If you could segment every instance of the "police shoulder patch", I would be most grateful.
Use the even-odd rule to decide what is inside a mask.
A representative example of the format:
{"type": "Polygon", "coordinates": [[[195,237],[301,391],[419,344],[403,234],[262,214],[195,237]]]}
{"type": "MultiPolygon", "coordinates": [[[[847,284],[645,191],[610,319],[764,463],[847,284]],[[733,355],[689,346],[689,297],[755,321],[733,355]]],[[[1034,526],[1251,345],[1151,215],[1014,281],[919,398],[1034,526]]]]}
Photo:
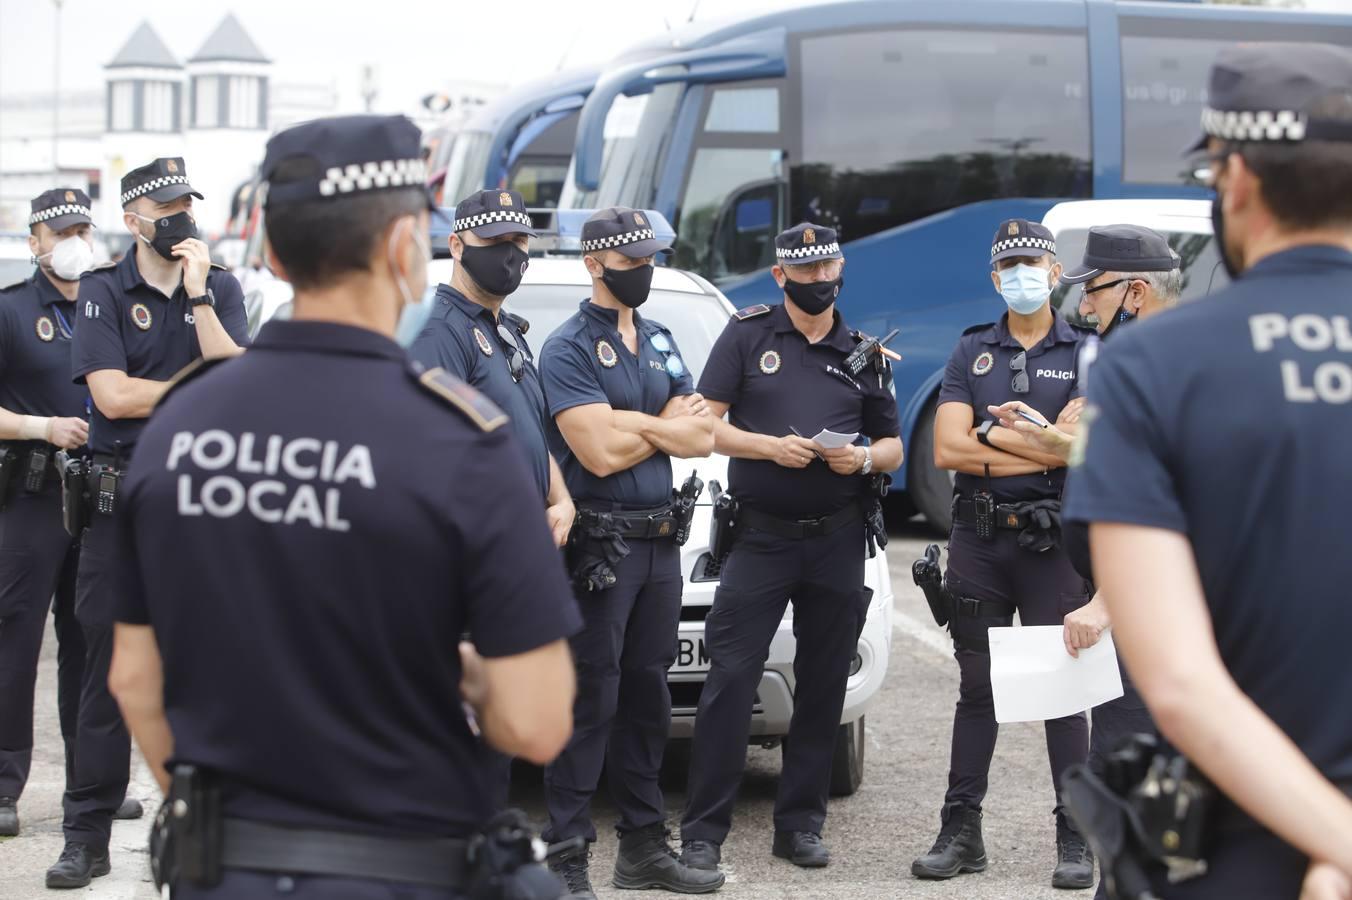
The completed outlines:
{"type": "Polygon", "coordinates": [[[215,262],[209,264],[209,268],[221,271],[230,271],[226,266],[215,262]]]}
{"type": "Polygon", "coordinates": [[[752,306],[746,307],[738,310],[734,313],[734,317],[739,321],[744,321],[770,313],[773,310],[771,306],[763,304],[757,304],[752,306]]]}
{"type": "Polygon", "coordinates": [[[168,386],[155,405],[156,410],[167,398],[185,384],[195,379],[213,367],[233,357],[211,359],[199,358],[194,360],[174,374],[168,381],[168,386]]]}
{"type": "Polygon", "coordinates": [[[484,394],[441,368],[433,368],[420,372],[413,373],[420,385],[458,410],[483,432],[492,432],[508,421],[506,413],[484,394]]]}
{"type": "Polygon", "coordinates": [[[964,336],[986,330],[994,326],[995,322],[989,322],[972,326],[966,329],[962,333],[964,336]]]}

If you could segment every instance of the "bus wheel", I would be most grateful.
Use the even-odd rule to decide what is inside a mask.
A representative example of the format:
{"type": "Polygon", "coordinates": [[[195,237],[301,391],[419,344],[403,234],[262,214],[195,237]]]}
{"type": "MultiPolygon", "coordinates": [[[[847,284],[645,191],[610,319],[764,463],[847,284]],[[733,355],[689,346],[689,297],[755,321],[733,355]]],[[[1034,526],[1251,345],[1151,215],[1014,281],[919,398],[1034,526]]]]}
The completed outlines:
{"type": "Polygon", "coordinates": [[[934,528],[946,535],[952,529],[951,507],[953,494],[953,476],[951,472],[938,469],[934,463],[934,422],[938,404],[932,400],[924,409],[917,424],[911,446],[907,448],[908,466],[908,479],[907,490],[915,505],[934,528]]]}

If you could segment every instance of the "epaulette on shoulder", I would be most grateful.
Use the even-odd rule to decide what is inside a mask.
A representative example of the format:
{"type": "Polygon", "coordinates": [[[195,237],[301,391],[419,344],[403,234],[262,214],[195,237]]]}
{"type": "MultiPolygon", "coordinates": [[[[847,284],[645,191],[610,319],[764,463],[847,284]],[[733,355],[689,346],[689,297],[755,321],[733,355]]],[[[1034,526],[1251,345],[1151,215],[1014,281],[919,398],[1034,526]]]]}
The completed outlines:
{"type": "Polygon", "coordinates": [[[733,316],[739,321],[744,321],[770,313],[773,310],[771,306],[764,304],[757,304],[737,310],[733,316]]]}
{"type": "Polygon", "coordinates": [[[524,336],[529,331],[530,325],[529,321],[522,317],[509,312],[503,311],[502,316],[515,326],[518,332],[524,336]]]}
{"type": "Polygon", "coordinates": [[[8,292],[20,288],[28,282],[28,278],[22,278],[11,283],[0,286],[0,292],[8,292]]]}
{"type": "Polygon", "coordinates": [[[93,274],[115,268],[117,266],[116,262],[110,260],[95,265],[88,270],[81,274],[82,278],[93,274]]]}
{"type": "Polygon", "coordinates": [[[163,404],[168,397],[187,383],[196,379],[208,370],[232,357],[210,359],[200,358],[193,361],[173,375],[169,380],[168,387],[165,392],[156,403],[156,408],[163,404]]]}
{"type": "Polygon", "coordinates": [[[213,262],[209,264],[210,268],[215,269],[221,271],[230,271],[225,265],[218,263],[213,262]]]}
{"type": "Polygon", "coordinates": [[[1090,326],[1068,323],[1072,329],[1081,339],[1085,339],[1089,337],[1097,337],[1099,332],[1094,328],[1090,326]]]}
{"type": "Polygon", "coordinates": [[[962,333],[963,336],[983,331],[994,326],[995,322],[989,322],[972,326],[966,329],[962,333]]]}
{"type": "Polygon", "coordinates": [[[492,432],[508,421],[506,413],[485,395],[470,385],[441,368],[433,368],[425,370],[410,369],[410,373],[422,387],[459,411],[483,432],[492,432]]]}

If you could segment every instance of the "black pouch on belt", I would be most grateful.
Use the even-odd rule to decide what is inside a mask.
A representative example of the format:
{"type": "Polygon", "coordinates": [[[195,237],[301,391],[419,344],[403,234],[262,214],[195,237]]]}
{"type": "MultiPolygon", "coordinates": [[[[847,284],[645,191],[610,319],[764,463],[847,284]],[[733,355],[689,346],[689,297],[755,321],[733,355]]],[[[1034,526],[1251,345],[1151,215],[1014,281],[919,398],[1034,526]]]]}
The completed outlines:
{"type": "Polygon", "coordinates": [[[199,887],[210,888],[220,884],[223,872],[223,818],[219,788],[206,773],[194,766],[180,765],[173,770],[171,789],[156,818],[151,835],[151,864],[153,878],[158,889],[184,881],[199,887]]]}
{"type": "Polygon", "coordinates": [[[18,453],[10,446],[6,444],[0,444],[0,510],[4,509],[8,504],[11,497],[11,489],[16,483],[16,475],[21,463],[21,459],[18,453]]]}
{"type": "Polygon", "coordinates": [[[65,450],[59,450],[56,455],[56,462],[61,481],[62,520],[64,529],[71,537],[78,537],[88,523],[89,508],[87,489],[87,463],[83,458],[72,456],[65,450]]]}

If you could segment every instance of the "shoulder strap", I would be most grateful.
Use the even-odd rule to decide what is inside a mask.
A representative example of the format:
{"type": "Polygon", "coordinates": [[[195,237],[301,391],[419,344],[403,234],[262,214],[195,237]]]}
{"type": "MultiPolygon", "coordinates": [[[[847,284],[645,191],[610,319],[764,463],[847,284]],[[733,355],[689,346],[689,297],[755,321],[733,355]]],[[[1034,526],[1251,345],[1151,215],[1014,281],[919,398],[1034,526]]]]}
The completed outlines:
{"type": "Polygon", "coordinates": [[[199,358],[191,362],[169,379],[169,386],[156,404],[156,408],[163,404],[167,398],[185,384],[197,378],[206,371],[231,357],[210,359],[199,358]]]}
{"type": "MultiPolygon", "coordinates": [[[[92,274],[112,269],[116,267],[117,263],[113,261],[108,261],[94,265],[88,270],[81,274],[81,279],[92,274]]],[[[133,248],[127,252],[135,252],[133,248]]]]}
{"type": "Polygon", "coordinates": [[[764,315],[768,314],[772,311],[772,307],[765,304],[758,304],[747,307],[738,310],[734,313],[734,317],[739,321],[744,321],[764,315]]]}
{"type": "Polygon", "coordinates": [[[962,333],[963,336],[979,332],[994,326],[995,322],[989,322],[972,326],[966,329],[962,333]]]}
{"type": "Polygon", "coordinates": [[[434,368],[421,371],[412,367],[409,374],[426,390],[455,408],[483,432],[492,432],[508,421],[506,413],[484,394],[443,369],[434,368]]]}

